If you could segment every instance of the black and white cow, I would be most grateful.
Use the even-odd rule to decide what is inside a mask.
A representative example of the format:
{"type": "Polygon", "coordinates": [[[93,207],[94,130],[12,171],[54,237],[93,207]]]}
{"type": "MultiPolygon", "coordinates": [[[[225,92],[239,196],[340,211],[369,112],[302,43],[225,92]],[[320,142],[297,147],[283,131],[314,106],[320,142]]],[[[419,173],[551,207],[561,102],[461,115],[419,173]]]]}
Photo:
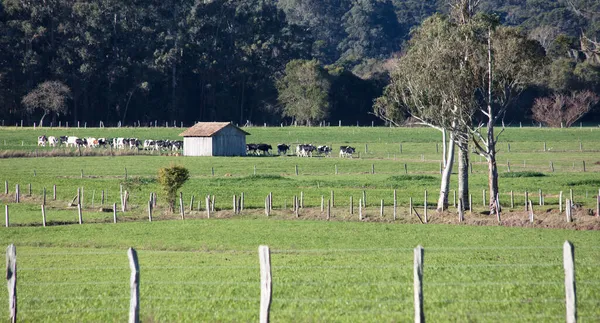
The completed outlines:
{"type": "Polygon", "coordinates": [[[183,149],[183,141],[173,141],[171,144],[171,148],[174,152],[175,151],[183,149]]]}
{"type": "Polygon", "coordinates": [[[257,145],[257,150],[265,155],[270,154],[269,151],[270,150],[272,150],[272,146],[268,144],[262,144],[262,143],[257,145]]]}
{"type": "Polygon", "coordinates": [[[329,157],[330,153],[333,150],[330,147],[325,145],[326,146],[318,146],[317,149],[318,154],[323,154],[327,157],[329,157]]]}
{"type": "Polygon", "coordinates": [[[109,142],[106,138],[98,138],[97,141],[97,145],[106,148],[106,147],[109,142]]]}
{"type": "Polygon", "coordinates": [[[59,139],[54,136],[49,136],[48,139],[48,143],[50,147],[56,147],[59,143],[59,139]]]}
{"type": "Polygon", "coordinates": [[[63,144],[67,145],[68,148],[68,137],[66,136],[60,136],[59,139],[59,146],[63,144]]]}
{"type": "Polygon", "coordinates": [[[296,152],[297,156],[302,157],[312,157],[312,152],[316,150],[318,148],[310,144],[301,144],[296,147],[296,152]]]}
{"type": "Polygon", "coordinates": [[[340,146],[340,158],[347,157],[348,157],[352,158],[352,154],[355,152],[355,148],[350,146],[340,146]]]}
{"type": "Polygon", "coordinates": [[[282,154],[286,155],[290,147],[289,145],[285,144],[281,144],[277,145],[278,150],[278,154],[280,155],[282,154]]]}
{"type": "Polygon", "coordinates": [[[42,146],[45,147],[48,142],[48,137],[45,136],[47,135],[41,135],[43,136],[38,136],[38,146],[42,146]]]}
{"type": "Polygon", "coordinates": [[[258,145],[256,144],[248,144],[246,145],[247,153],[249,153],[256,154],[257,148],[258,150],[258,145]]]}
{"type": "MultiPolygon", "coordinates": [[[[84,139],[78,138],[76,138],[75,141],[76,146],[78,147],[83,146],[87,146],[88,144],[88,143],[87,139],[83,138],[84,139]]],[[[71,138],[70,136],[69,138],[71,138]]]]}

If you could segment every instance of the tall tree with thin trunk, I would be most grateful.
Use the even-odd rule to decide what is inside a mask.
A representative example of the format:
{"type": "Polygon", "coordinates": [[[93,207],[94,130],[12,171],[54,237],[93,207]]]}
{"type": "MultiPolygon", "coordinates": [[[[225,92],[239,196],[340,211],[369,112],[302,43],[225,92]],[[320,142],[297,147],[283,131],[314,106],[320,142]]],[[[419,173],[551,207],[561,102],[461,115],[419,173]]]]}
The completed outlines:
{"type": "Polygon", "coordinates": [[[480,22],[480,43],[486,45],[482,48],[487,53],[485,62],[481,62],[479,70],[474,73],[481,75],[478,89],[484,104],[480,105],[478,111],[484,117],[484,122],[478,126],[470,127],[477,153],[486,159],[488,166],[489,209],[491,214],[498,212],[496,200],[499,193],[496,144],[503,130],[495,134],[495,125],[502,120],[508,107],[527,85],[536,82],[543,71],[546,62],[544,49],[537,41],[529,39],[519,30],[508,27],[497,27],[497,20],[492,17],[485,17],[480,22]],[[485,134],[480,131],[485,125],[485,134]]]}

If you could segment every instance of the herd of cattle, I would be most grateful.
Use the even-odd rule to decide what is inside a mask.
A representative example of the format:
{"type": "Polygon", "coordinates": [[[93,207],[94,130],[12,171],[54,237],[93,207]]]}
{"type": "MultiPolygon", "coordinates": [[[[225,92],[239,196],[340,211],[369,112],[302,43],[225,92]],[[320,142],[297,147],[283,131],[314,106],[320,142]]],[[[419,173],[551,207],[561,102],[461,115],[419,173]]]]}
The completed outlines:
{"type": "MultiPolygon", "coordinates": [[[[154,150],[158,151],[163,150],[171,150],[175,151],[183,149],[183,141],[161,140],[147,140],[141,141],[137,138],[94,138],[92,137],[80,138],[73,136],[58,136],[60,137],[42,135],[38,137],[38,146],[42,146],[59,147],[63,145],[67,147],[80,147],[95,148],[102,147],[104,148],[111,147],[115,149],[135,149],[154,150]]],[[[301,157],[312,157],[314,153],[319,156],[324,156],[329,157],[332,151],[331,147],[325,145],[321,146],[316,146],[309,144],[300,144],[296,146],[296,156],[301,157]]],[[[269,155],[273,149],[271,145],[267,144],[246,144],[247,155],[269,155]]],[[[340,146],[339,154],[340,158],[347,157],[351,158],[356,148],[349,146],[340,146]]],[[[280,155],[286,155],[292,146],[285,144],[278,144],[276,152],[280,155]]]]}
{"type": "MultiPolygon", "coordinates": [[[[329,157],[333,148],[326,146],[316,146],[309,144],[301,144],[296,146],[296,156],[301,157],[312,157],[314,154],[329,157]]],[[[261,155],[259,154],[267,155],[273,149],[271,145],[267,144],[246,144],[247,154],[261,155]]],[[[347,157],[352,158],[352,154],[355,153],[355,148],[350,146],[340,146],[340,150],[339,154],[340,158],[347,157]]],[[[286,155],[292,146],[285,144],[280,144],[276,146],[278,155],[286,155]]]]}
{"type": "Polygon", "coordinates": [[[137,138],[96,138],[90,137],[84,138],[80,138],[73,136],[58,136],[60,137],[42,135],[38,137],[38,146],[42,146],[59,147],[63,145],[67,147],[79,147],[96,148],[101,147],[106,148],[110,146],[115,149],[140,149],[140,145],[145,150],[179,150],[183,148],[183,141],[159,140],[145,140],[142,142],[137,138]]]}

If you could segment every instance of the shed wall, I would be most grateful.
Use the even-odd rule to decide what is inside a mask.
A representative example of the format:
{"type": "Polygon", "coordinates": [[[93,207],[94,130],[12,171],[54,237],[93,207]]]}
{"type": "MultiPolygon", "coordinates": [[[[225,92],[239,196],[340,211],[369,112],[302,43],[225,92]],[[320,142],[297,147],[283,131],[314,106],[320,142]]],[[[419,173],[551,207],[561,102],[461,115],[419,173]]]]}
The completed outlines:
{"type": "Polygon", "coordinates": [[[183,156],[212,156],[213,148],[212,137],[184,137],[184,143],[183,156]]]}
{"type": "Polygon", "coordinates": [[[212,138],[212,156],[246,156],[246,135],[238,130],[234,126],[230,126],[223,129],[216,134],[212,138]]]}

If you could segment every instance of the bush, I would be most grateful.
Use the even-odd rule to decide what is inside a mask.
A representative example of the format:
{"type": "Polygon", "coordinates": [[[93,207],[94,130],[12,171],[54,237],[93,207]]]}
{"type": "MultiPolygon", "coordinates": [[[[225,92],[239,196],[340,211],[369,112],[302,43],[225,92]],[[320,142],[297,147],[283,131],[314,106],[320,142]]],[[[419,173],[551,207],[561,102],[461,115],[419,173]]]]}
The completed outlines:
{"type": "Polygon", "coordinates": [[[189,171],[182,166],[173,165],[169,167],[160,168],[158,174],[158,181],[162,188],[164,192],[168,202],[170,212],[174,211],[174,206],[177,192],[189,178],[189,171]]]}

